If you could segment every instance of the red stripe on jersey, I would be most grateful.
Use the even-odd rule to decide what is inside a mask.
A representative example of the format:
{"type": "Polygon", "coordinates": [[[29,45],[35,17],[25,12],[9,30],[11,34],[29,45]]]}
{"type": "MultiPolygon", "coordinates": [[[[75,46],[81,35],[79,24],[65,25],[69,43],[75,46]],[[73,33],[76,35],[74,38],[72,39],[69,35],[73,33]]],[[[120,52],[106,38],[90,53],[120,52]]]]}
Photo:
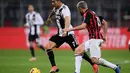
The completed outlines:
{"type": "Polygon", "coordinates": [[[95,39],[102,39],[103,38],[101,33],[100,32],[101,26],[98,25],[97,20],[94,13],[91,11],[86,12],[84,14],[84,18],[89,19],[91,19],[89,21],[85,21],[86,24],[87,22],[87,27],[89,34],[89,38],[92,39],[92,38],[95,39]],[[92,17],[91,18],[88,16],[86,15],[90,14],[92,17]],[[85,16],[86,16],[86,17],[85,18],[85,16]]]}
{"type": "Polygon", "coordinates": [[[90,18],[94,21],[89,25],[91,25],[90,28],[92,25],[93,29],[90,30],[94,33],[96,34],[93,34],[93,37],[91,38],[96,38],[97,39],[96,35],[97,37],[96,26],[95,28],[96,25],[96,21],[94,15],[96,14],[93,14],[90,10],[90,12],[92,16],[92,18],[90,18]]]}
{"type": "Polygon", "coordinates": [[[93,35],[93,32],[91,28],[94,26],[91,25],[92,23],[92,17],[90,20],[90,27],[89,25],[88,29],[89,27],[88,33],[89,31],[89,34],[93,35]]]}
{"type": "Polygon", "coordinates": [[[95,30],[96,36],[95,34],[96,38],[97,40],[98,38],[98,34],[97,30],[98,32],[97,20],[95,18],[97,17],[93,17],[96,15],[91,12],[90,10],[90,13],[92,13],[94,22],[94,24],[93,24],[95,28],[95,30]]]}

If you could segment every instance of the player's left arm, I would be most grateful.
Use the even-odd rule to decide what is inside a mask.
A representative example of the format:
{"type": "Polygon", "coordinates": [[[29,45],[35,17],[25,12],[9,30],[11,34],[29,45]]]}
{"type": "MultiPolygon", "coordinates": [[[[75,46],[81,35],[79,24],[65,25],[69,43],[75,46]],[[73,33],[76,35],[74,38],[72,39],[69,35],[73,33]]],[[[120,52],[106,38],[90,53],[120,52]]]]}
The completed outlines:
{"type": "Polygon", "coordinates": [[[107,20],[106,22],[103,18],[102,22],[103,26],[102,25],[103,31],[103,36],[105,40],[106,38],[108,26],[107,20]]]}
{"type": "Polygon", "coordinates": [[[44,23],[44,21],[39,13],[37,13],[37,17],[39,25],[43,25],[44,23]]]}

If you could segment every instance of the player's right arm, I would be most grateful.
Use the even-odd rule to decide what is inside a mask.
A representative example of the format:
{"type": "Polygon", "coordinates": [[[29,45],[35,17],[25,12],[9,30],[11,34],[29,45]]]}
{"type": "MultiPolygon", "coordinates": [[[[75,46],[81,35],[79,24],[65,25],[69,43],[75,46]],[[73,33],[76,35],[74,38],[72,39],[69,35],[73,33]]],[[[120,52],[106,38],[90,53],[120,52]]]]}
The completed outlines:
{"type": "Polygon", "coordinates": [[[46,20],[45,24],[49,24],[52,23],[52,18],[55,13],[54,12],[54,8],[53,8],[48,17],[47,22],[46,20]]]}
{"type": "Polygon", "coordinates": [[[103,35],[105,41],[106,39],[107,32],[108,26],[108,24],[103,18],[102,22],[103,26],[102,25],[103,31],[103,35]]]}

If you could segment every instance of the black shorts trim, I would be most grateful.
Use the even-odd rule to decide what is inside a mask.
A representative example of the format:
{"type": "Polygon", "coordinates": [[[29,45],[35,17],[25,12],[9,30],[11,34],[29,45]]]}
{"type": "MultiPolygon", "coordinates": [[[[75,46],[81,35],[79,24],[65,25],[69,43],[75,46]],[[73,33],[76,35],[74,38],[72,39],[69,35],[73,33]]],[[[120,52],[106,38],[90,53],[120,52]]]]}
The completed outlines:
{"type": "Polygon", "coordinates": [[[62,37],[57,34],[53,36],[49,39],[49,40],[55,43],[56,43],[56,48],[60,47],[64,42],[68,43],[73,50],[75,50],[76,47],[77,49],[78,45],[77,41],[74,35],[72,34],[69,35],[65,37],[62,37]]]}

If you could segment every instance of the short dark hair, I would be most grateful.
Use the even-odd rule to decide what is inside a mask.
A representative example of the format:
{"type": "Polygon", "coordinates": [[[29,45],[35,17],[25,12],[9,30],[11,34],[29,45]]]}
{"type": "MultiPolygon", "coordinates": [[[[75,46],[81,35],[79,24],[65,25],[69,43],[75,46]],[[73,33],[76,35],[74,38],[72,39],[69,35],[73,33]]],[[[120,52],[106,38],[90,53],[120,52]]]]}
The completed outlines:
{"type": "Polygon", "coordinates": [[[80,1],[79,3],[78,1],[77,8],[84,8],[82,9],[88,8],[87,3],[84,1],[80,1]]]}
{"type": "Polygon", "coordinates": [[[32,4],[28,4],[28,6],[30,6],[34,7],[34,5],[32,4]]]}

